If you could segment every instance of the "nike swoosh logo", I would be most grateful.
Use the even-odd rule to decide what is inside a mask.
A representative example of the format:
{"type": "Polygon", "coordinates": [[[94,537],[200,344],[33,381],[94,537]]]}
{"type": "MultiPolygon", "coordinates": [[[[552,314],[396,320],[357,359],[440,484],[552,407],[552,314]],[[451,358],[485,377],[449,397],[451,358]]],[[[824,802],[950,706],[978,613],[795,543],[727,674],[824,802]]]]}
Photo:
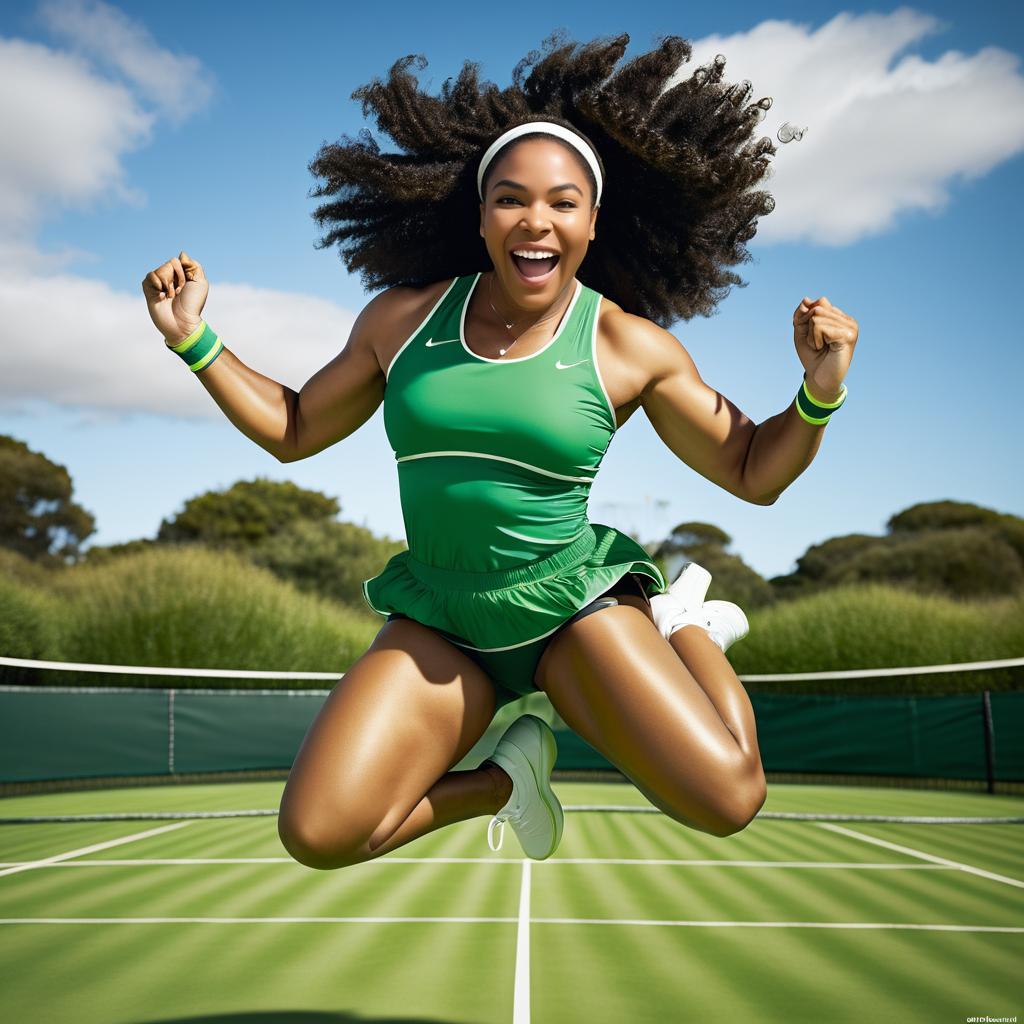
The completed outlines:
{"type": "Polygon", "coordinates": [[[561,363],[561,361],[556,362],[556,369],[565,369],[574,367],[590,361],[589,359],[585,359],[575,363],[566,365],[561,363]]]}
{"type": "Polygon", "coordinates": [[[460,341],[460,339],[448,339],[441,341],[435,341],[432,339],[428,339],[426,343],[425,342],[426,347],[435,347],[443,344],[460,341]]]}

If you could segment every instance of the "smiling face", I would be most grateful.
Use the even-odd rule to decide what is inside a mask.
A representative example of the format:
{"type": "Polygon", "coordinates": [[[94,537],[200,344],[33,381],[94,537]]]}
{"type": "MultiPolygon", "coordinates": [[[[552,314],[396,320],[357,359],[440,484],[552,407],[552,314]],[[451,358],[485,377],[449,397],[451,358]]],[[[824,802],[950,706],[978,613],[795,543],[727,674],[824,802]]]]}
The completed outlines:
{"type": "Polygon", "coordinates": [[[591,208],[593,194],[582,158],[559,142],[533,137],[516,143],[488,167],[481,211],[480,231],[494,267],[496,292],[500,292],[504,306],[535,312],[546,310],[572,281],[594,236],[598,207],[591,208]],[[525,249],[546,250],[558,256],[552,270],[550,262],[513,257],[512,252],[525,249]]]}

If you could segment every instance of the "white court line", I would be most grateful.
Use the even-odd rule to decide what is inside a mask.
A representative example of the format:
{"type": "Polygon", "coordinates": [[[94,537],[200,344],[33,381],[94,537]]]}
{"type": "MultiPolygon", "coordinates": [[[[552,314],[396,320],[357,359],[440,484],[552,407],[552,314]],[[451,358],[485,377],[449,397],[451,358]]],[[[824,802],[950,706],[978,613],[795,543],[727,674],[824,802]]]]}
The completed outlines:
{"type": "Polygon", "coordinates": [[[892,850],[949,867],[953,867],[965,872],[1013,886],[1024,888],[1024,881],[985,870],[898,844],[893,843],[840,826],[828,823],[819,823],[821,827],[892,850]]]}
{"type": "MultiPolygon", "coordinates": [[[[550,858],[540,863],[544,865],[571,864],[608,864],[634,866],[738,867],[759,868],[798,868],[914,870],[959,870],[953,865],[862,862],[780,861],[699,859],[654,859],[550,858]]],[[[52,867],[88,867],[174,865],[262,864],[283,864],[304,867],[291,857],[239,858],[170,858],[100,859],[54,863],[52,867]]],[[[350,867],[386,866],[390,864],[431,863],[476,863],[497,866],[518,866],[521,861],[504,858],[474,857],[397,857],[385,856],[350,867]]],[[[10,865],[35,862],[0,862],[0,868],[10,865]]]]}
{"type": "Polygon", "coordinates": [[[525,857],[522,861],[522,870],[517,935],[516,960],[514,991],[513,1024],[530,1024],[530,909],[531,861],[525,857]]]}
{"type": "MultiPolygon", "coordinates": [[[[520,923],[520,917],[248,917],[225,918],[175,917],[91,918],[0,918],[0,924],[179,924],[184,923],[217,924],[351,923],[364,924],[425,923],[520,923]]],[[[747,921],[537,918],[532,918],[530,924],[560,924],[654,926],[659,927],[774,928],[870,929],[918,930],[927,931],[1016,933],[1024,933],[1024,927],[1004,926],[926,924],[907,923],[747,921]]]]}
{"type": "Polygon", "coordinates": [[[335,916],[313,917],[282,917],[160,917],[74,918],[0,918],[0,924],[167,924],[189,923],[210,924],[295,923],[302,924],[325,923],[388,924],[422,923],[518,923],[518,917],[469,917],[447,916],[351,917],[335,916]]]}
{"type": "Polygon", "coordinates": [[[906,923],[818,922],[728,921],[700,921],[577,919],[545,918],[533,918],[532,924],[573,924],[702,927],[803,928],[848,929],[903,929],[935,931],[972,932],[997,932],[1024,933],[1024,927],[1004,926],[924,924],[906,923]]]}
{"type": "Polygon", "coordinates": [[[46,866],[75,857],[146,838],[192,824],[192,821],[183,821],[97,844],[38,860],[18,863],[0,870],[0,876],[8,875],[22,871],[46,866]]]}

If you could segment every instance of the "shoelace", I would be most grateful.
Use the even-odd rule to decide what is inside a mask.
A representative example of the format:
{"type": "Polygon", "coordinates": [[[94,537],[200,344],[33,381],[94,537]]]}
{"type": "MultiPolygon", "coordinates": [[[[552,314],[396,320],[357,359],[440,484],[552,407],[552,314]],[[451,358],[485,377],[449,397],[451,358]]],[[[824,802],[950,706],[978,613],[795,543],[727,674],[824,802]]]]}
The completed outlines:
{"type": "Polygon", "coordinates": [[[497,853],[502,847],[502,845],[505,841],[505,822],[510,821],[514,823],[522,819],[522,814],[517,814],[513,811],[507,811],[503,814],[497,814],[492,818],[487,826],[487,845],[497,853]],[[495,825],[499,825],[498,838],[498,846],[495,846],[491,841],[494,834],[495,825]]]}
{"type": "Polygon", "coordinates": [[[495,852],[500,850],[503,843],[505,819],[496,816],[491,819],[488,828],[488,844],[490,849],[495,852]],[[499,826],[497,846],[493,845],[492,838],[495,826],[499,826]]]}
{"type": "Polygon", "coordinates": [[[492,851],[497,852],[501,849],[503,843],[505,822],[510,819],[514,823],[521,820],[521,815],[511,811],[507,811],[502,814],[493,816],[488,826],[488,843],[489,847],[492,851]],[[498,833],[498,846],[493,845],[492,838],[494,832],[495,826],[499,826],[498,833]]]}

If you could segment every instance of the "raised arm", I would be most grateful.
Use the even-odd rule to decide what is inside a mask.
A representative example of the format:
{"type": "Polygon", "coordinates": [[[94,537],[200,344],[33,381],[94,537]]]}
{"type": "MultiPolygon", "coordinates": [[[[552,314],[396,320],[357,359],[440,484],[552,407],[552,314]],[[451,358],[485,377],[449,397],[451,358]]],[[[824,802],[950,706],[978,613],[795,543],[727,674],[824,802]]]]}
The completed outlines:
{"type": "Polygon", "coordinates": [[[312,376],[298,393],[287,388],[288,422],[281,462],[291,462],[307,458],[348,437],[372,416],[383,400],[386,380],[376,355],[373,340],[385,331],[390,320],[393,296],[387,290],[374,297],[358,316],[345,346],[338,355],[312,376]]]}
{"type": "MultiPolygon", "coordinates": [[[[358,317],[345,347],[334,359],[315,374],[299,392],[264,375],[244,363],[226,346],[208,353],[214,357],[194,372],[216,403],[240,431],[283,463],[308,457],[345,438],[366,421],[381,404],[386,380],[375,355],[373,339],[385,325],[390,302],[387,291],[373,298],[358,317]]],[[[200,315],[209,287],[200,265],[184,253],[148,274],[142,283],[152,318],[170,349],[198,334],[203,324],[200,315]]]]}
{"type": "Polygon", "coordinates": [[[630,365],[640,367],[646,382],[639,401],[658,435],[675,455],[702,476],[745,501],[757,504],[771,504],[749,489],[745,473],[745,464],[756,426],[738,407],[702,380],[691,357],[673,335],[644,318],[617,310],[608,320],[614,342],[630,365]]]}
{"type": "Polygon", "coordinates": [[[858,322],[823,298],[803,301],[794,313],[794,339],[811,399],[821,407],[815,420],[806,419],[792,400],[783,411],[757,425],[724,396],[704,383],[688,353],[671,334],[644,318],[618,311],[610,320],[614,339],[633,365],[642,367],[645,381],[640,402],[659,436],[682,461],[722,488],[750,503],[769,505],[811,464],[820,446],[828,416],[819,416],[846,398],[841,386],[858,337],[858,322]]]}

